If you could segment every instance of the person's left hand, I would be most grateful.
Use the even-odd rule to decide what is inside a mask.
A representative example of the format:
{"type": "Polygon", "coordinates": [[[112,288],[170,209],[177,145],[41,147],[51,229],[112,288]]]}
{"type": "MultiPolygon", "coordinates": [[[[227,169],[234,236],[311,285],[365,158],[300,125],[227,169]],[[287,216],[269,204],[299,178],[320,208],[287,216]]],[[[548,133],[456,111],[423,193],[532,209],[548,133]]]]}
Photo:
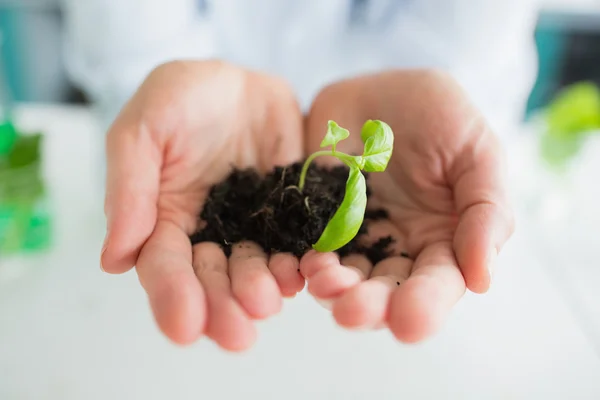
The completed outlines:
{"type": "Polygon", "coordinates": [[[382,207],[390,213],[390,220],[374,223],[369,231],[370,241],[390,234],[394,239],[394,256],[372,266],[365,257],[354,255],[341,260],[333,253],[308,253],[301,261],[300,268],[308,283],[309,293],[330,305],[336,321],[344,327],[366,329],[387,326],[401,342],[417,342],[429,336],[437,330],[450,310],[468,289],[481,294],[488,290],[495,258],[514,228],[512,212],[508,205],[503,178],[503,157],[499,143],[486,124],[481,114],[472,106],[459,86],[446,74],[433,71],[392,71],[345,81],[327,87],[317,96],[307,120],[306,148],[309,153],[318,150],[329,120],[333,120],[351,131],[350,138],[338,144],[339,151],[361,154],[363,145],[360,139],[360,130],[366,119],[379,119],[389,124],[395,133],[395,144],[392,158],[385,173],[370,173],[369,183],[374,194],[369,200],[369,207],[382,207]],[[407,252],[409,257],[400,257],[401,252],[407,252]]]}

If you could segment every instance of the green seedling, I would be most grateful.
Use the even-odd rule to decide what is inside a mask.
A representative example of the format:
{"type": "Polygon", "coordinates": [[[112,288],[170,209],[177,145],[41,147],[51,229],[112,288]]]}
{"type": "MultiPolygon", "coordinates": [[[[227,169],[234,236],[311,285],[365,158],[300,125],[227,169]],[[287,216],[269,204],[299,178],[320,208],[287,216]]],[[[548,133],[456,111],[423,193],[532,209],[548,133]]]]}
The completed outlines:
{"type": "Polygon", "coordinates": [[[335,157],[347,165],[350,169],[343,201],[338,209],[323,231],[317,242],[312,247],[319,252],[329,252],[337,250],[351,241],[357,234],[363,222],[367,203],[366,182],[362,171],[369,172],[381,172],[386,169],[392,154],[394,142],[394,135],[388,124],[378,120],[369,120],[362,126],[361,138],[364,144],[363,154],[359,156],[352,156],[336,150],[337,144],[350,136],[350,132],[333,121],[328,121],[328,130],[320,146],[322,149],[331,145],[331,150],[318,151],[309,156],[303,166],[300,177],[299,188],[302,192],[304,188],[307,172],[310,165],[317,157],[329,155],[335,157]]]}

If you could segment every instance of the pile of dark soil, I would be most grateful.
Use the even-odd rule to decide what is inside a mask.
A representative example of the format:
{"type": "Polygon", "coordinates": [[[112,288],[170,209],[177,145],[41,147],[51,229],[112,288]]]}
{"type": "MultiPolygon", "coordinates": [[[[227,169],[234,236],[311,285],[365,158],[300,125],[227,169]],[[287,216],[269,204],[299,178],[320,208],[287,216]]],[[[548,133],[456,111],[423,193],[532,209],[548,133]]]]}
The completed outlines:
{"type": "MultiPolygon", "coordinates": [[[[251,169],[235,170],[223,181],[213,187],[199,217],[201,229],[190,237],[193,244],[209,241],[220,244],[229,256],[233,244],[242,241],[252,241],[258,244],[268,253],[283,252],[292,253],[299,257],[312,248],[312,244],[316,243],[327,224],[342,202],[349,171],[346,166],[326,168],[312,164],[309,168],[303,193],[297,186],[303,163],[299,162],[285,167],[279,167],[267,175],[262,175],[251,169]]],[[[368,226],[374,220],[387,218],[387,212],[381,209],[368,211],[359,232],[354,239],[336,252],[342,257],[349,254],[363,254],[375,263],[391,255],[388,248],[392,241],[392,237],[385,237],[368,246],[361,244],[361,240],[367,232],[368,226]]],[[[372,194],[367,189],[367,197],[372,194]]]]}

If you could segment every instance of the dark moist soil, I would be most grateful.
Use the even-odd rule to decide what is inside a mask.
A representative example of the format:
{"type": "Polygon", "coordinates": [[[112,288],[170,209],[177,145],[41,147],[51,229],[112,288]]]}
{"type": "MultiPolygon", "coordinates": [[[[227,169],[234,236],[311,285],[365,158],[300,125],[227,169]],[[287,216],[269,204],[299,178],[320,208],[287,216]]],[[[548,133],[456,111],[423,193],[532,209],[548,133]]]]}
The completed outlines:
{"type": "MultiPolygon", "coordinates": [[[[193,244],[209,241],[220,244],[228,256],[231,252],[231,245],[243,241],[252,241],[258,244],[269,254],[279,252],[292,253],[299,257],[311,249],[342,202],[349,171],[345,165],[329,168],[320,167],[313,164],[309,168],[303,193],[297,187],[303,163],[299,162],[285,167],[278,167],[272,173],[261,176],[253,169],[235,170],[223,181],[213,187],[199,217],[201,229],[190,237],[193,244]]],[[[381,209],[367,211],[359,232],[353,240],[336,252],[342,257],[351,254],[364,254],[371,262],[376,263],[390,256],[388,248],[393,241],[391,237],[384,237],[372,244],[366,246],[360,243],[362,237],[366,234],[369,223],[375,220],[388,218],[387,212],[381,209]]],[[[367,196],[371,194],[368,188],[367,196]]]]}

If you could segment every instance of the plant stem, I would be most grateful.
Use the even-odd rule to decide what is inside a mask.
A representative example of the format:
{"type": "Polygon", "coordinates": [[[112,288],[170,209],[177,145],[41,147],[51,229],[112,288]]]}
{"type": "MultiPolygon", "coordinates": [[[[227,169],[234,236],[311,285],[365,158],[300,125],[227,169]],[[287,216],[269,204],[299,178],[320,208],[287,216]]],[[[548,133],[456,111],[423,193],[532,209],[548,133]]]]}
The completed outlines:
{"type": "Polygon", "coordinates": [[[317,157],[321,156],[330,155],[335,157],[339,159],[345,163],[349,166],[353,163],[355,163],[353,157],[346,154],[339,152],[326,150],[316,152],[309,156],[305,162],[302,169],[298,186],[301,191],[304,189],[307,172],[310,165],[317,157]]]}

